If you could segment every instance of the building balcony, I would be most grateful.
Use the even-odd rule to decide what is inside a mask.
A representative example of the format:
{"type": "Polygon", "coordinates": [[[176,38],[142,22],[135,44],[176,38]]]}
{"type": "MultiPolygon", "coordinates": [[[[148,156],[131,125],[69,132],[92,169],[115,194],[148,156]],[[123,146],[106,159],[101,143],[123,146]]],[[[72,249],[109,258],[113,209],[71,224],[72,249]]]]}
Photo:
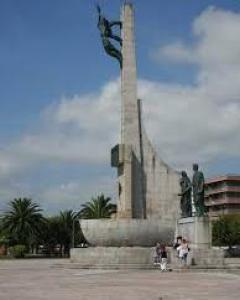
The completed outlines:
{"type": "Polygon", "coordinates": [[[240,196],[240,186],[223,186],[221,187],[215,188],[211,188],[207,187],[205,193],[206,197],[208,197],[212,195],[219,194],[227,192],[232,192],[237,193],[235,192],[239,193],[239,198],[240,196]]]}
{"type": "Polygon", "coordinates": [[[238,197],[234,197],[224,196],[226,197],[214,198],[210,198],[212,197],[205,198],[205,205],[209,207],[214,206],[229,204],[240,204],[240,196],[238,197]]]}

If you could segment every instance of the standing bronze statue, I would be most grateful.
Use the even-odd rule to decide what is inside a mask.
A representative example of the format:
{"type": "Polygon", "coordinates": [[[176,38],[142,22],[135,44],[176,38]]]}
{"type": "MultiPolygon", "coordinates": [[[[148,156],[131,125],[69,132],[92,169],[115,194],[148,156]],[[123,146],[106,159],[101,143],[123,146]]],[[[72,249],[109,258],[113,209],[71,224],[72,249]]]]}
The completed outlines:
{"type": "Polygon", "coordinates": [[[191,217],[192,215],[192,199],[191,195],[192,189],[192,185],[190,180],[185,171],[182,171],[181,174],[182,176],[180,180],[181,191],[182,192],[178,195],[181,196],[181,215],[183,218],[186,217],[191,217]]]}
{"type": "Polygon", "coordinates": [[[199,217],[204,215],[205,211],[204,198],[204,176],[202,172],[198,170],[198,164],[193,164],[193,172],[194,170],[192,182],[193,194],[193,200],[196,211],[196,215],[199,217]]]}
{"type": "Polygon", "coordinates": [[[116,48],[110,40],[111,39],[117,42],[122,46],[122,38],[115,34],[113,34],[112,27],[115,26],[119,26],[120,30],[121,29],[122,23],[119,21],[108,21],[101,13],[101,9],[99,5],[97,5],[97,9],[99,17],[98,20],[98,27],[101,35],[103,46],[107,54],[115,58],[119,61],[121,69],[122,67],[122,54],[120,50],[116,48]]]}

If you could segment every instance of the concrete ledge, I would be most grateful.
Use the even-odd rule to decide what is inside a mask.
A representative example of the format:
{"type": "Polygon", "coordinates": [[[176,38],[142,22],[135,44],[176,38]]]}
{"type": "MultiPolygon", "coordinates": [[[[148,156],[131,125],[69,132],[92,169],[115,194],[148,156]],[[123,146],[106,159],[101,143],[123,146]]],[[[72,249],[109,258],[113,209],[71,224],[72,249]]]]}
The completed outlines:
{"type": "MultiPolygon", "coordinates": [[[[160,266],[153,266],[153,259],[155,255],[155,247],[90,247],[88,248],[77,248],[71,249],[71,263],[79,268],[96,269],[154,269],[160,266]]],[[[189,252],[188,259],[188,267],[192,268],[213,269],[218,269],[225,268],[224,259],[223,251],[216,249],[193,249],[189,252]]],[[[181,260],[177,258],[176,251],[169,247],[167,248],[168,256],[168,267],[174,269],[181,269],[182,265],[181,260]]],[[[232,268],[236,267],[236,264],[232,266],[232,268]]]]}
{"type": "Polygon", "coordinates": [[[239,269],[240,271],[240,258],[234,257],[236,258],[225,258],[224,261],[224,265],[229,269],[239,269]]]}
{"type": "Polygon", "coordinates": [[[71,262],[76,263],[83,268],[111,268],[115,269],[128,268],[132,269],[144,268],[148,268],[153,265],[154,248],[134,247],[90,247],[88,248],[77,248],[71,249],[71,262]]]}
{"type": "Polygon", "coordinates": [[[93,269],[102,270],[129,270],[142,269],[146,270],[155,269],[159,269],[159,266],[154,266],[153,264],[149,265],[145,265],[141,264],[142,265],[136,264],[115,264],[103,265],[99,264],[93,265],[88,265],[77,263],[71,263],[67,264],[56,264],[52,267],[55,268],[75,269],[90,269],[95,270],[93,269]]]}

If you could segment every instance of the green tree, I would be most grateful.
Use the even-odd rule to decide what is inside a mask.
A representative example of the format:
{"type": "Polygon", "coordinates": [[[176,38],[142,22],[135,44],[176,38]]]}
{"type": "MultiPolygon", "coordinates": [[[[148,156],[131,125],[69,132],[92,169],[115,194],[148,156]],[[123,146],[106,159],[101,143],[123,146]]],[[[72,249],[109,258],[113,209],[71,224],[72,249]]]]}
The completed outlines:
{"type": "Polygon", "coordinates": [[[229,215],[224,215],[219,217],[219,219],[213,222],[212,233],[213,241],[213,245],[220,246],[228,246],[230,250],[234,245],[240,245],[240,214],[233,214],[229,215]]]}
{"type": "Polygon", "coordinates": [[[69,255],[70,248],[73,242],[72,240],[73,236],[73,226],[75,226],[74,222],[75,222],[77,218],[77,214],[75,213],[71,210],[66,210],[64,211],[60,211],[59,217],[60,231],[60,243],[62,247],[63,254],[68,255],[69,255]]]}
{"type": "Polygon", "coordinates": [[[9,210],[3,213],[2,222],[2,228],[4,232],[9,239],[11,244],[21,244],[26,246],[29,248],[32,244],[37,243],[38,236],[39,236],[42,223],[44,223],[44,219],[41,213],[42,209],[36,203],[32,202],[32,200],[28,198],[19,198],[15,199],[9,203],[9,210]]]}
{"type": "Polygon", "coordinates": [[[116,205],[111,203],[110,204],[111,198],[107,197],[106,197],[102,194],[96,198],[92,198],[91,201],[88,202],[82,205],[82,208],[79,213],[80,218],[87,219],[110,218],[111,214],[116,212],[116,205]]]}
{"type": "Polygon", "coordinates": [[[60,248],[60,252],[62,256],[68,256],[71,246],[76,245],[83,241],[83,236],[79,226],[78,217],[78,213],[74,212],[71,210],[66,210],[64,211],[60,211],[58,215],[47,218],[47,223],[45,227],[42,232],[42,239],[43,243],[48,250],[49,254],[54,254],[54,250],[58,245],[60,248]],[[74,237],[74,242],[73,240],[74,237]]]}
{"type": "Polygon", "coordinates": [[[41,233],[39,237],[39,243],[44,246],[44,248],[45,254],[49,255],[53,255],[55,254],[55,250],[58,245],[60,245],[61,235],[61,231],[60,233],[61,228],[59,218],[59,216],[52,216],[46,218],[46,223],[42,224],[41,233]]]}

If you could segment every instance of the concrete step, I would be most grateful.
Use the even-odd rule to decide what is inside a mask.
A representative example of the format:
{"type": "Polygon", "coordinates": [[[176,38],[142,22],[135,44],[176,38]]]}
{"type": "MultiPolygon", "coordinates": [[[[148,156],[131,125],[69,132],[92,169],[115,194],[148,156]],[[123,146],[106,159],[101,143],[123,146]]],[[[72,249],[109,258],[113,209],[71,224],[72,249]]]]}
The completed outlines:
{"type": "MultiPolygon", "coordinates": [[[[150,265],[141,266],[137,265],[111,265],[107,266],[105,265],[83,266],[79,264],[57,264],[51,267],[53,267],[53,268],[74,269],[78,270],[82,269],[89,270],[103,270],[101,271],[108,270],[137,270],[141,271],[148,270],[153,270],[161,272],[160,268],[150,265]]],[[[209,273],[225,273],[234,274],[240,276],[240,270],[238,267],[237,269],[231,268],[232,269],[226,268],[199,268],[201,267],[195,268],[192,267],[188,268],[171,268],[171,266],[168,266],[168,271],[176,272],[180,273],[184,272],[209,273]]]]}
{"type": "Polygon", "coordinates": [[[65,264],[55,264],[51,267],[54,268],[59,268],[78,269],[156,269],[160,267],[148,264],[108,264],[110,265],[104,264],[105,265],[97,264],[89,265],[77,263],[69,263],[65,264]]]}
{"type": "MultiPolygon", "coordinates": [[[[160,270],[160,266],[158,265],[148,264],[142,265],[144,264],[138,265],[140,264],[121,264],[101,265],[102,264],[94,265],[82,265],[78,263],[57,263],[52,265],[52,268],[73,269],[106,270],[157,270],[161,271],[160,270]]],[[[215,268],[217,267],[195,266],[190,266],[184,267],[180,266],[172,266],[170,263],[167,267],[168,271],[179,272],[189,272],[220,273],[228,273],[240,275],[240,268],[230,268],[226,267],[222,268],[223,267],[215,268]]]]}
{"type": "Polygon", "coordinates": [[[184,268],[180,269],[173,269],[173,272],[190,272],[207,273],[226,273],[238,275],[240,276],[240,270],[239,268],[235,269],[223,268],[189,268],[183,269],[184,268]]]}

